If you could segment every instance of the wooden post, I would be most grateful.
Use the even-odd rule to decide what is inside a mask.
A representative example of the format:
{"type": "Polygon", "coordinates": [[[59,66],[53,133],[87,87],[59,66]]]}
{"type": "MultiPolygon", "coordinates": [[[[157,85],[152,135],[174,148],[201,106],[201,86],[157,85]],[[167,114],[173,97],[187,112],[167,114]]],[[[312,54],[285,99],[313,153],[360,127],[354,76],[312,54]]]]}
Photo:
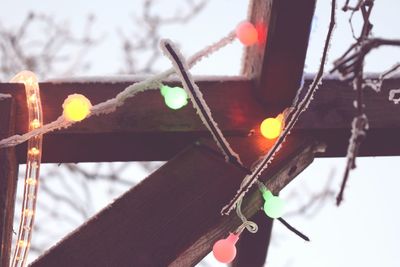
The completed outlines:
{"type": "MultiPolygon", "coordinates": [[[[5,149],[0,149],[0,240],[1,244],[0,255],[0,267],[9,267],[12,240],[14,208],[18,171],[18,166],[16,158],[15,148],[9,148],[5,149]]],[[[2,95],[0,98],[0,139],[8,136],[14,134],[15,124],[15,110],[14,101],[11,96],[7,97],[2,95]]]]}

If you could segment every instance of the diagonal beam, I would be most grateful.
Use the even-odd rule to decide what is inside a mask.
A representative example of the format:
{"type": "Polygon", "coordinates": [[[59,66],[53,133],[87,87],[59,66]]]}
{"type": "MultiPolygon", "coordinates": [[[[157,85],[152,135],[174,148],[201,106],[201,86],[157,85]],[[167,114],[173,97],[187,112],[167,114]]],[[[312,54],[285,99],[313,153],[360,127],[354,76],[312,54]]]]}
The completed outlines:
{"type": "MultiPolygon", "coordinates": [[[[10,258],[12,239],[12,232],[14,209],[18,172],[18,166],[16,158],[15,148],[0,149],[0,246],[0,267],[8,267],[10,258]]],[[[0,127],[6,134],[0,134],[0,139],[14,133],[15,124],[15,103],[12,97],[4,98],[0,95],[0,115],[0,127]]]]}
{"type": "MultiPolygon", "coordinates": [[[[31,266],[35,267],[54,266],[62,267],[71,266],[193,266],[209,253],[214,242],[236,228],[240,222],[236,215],[220,216],[220,209],[232,196],[245,174],[243,170],[225,162],[223,156],[211,147],[203,143],[199,143],[182,152],[138,185],[126,193],[35,261],[31,266]]],[[[268,187],[277,193],[314,159],[314,144],[303,138],[290,139],[274,163],[268,170],[264,178],[269,178],[268,187]]],[[[246,151],[240,151],[245,162],[253,162],[266,148],[266,144],[260,146],[260,140],[254,136],[245,139],[239,138],[233,142],[238,147],[248,147],[246,151]],[[250,149],[258,146],[256,150],[250,149]]],[[[258,192],[254,190],[243,204],[244,212],[247,216],[251,216],[258,211],[261,205],[261,198],[258,192]]]]}

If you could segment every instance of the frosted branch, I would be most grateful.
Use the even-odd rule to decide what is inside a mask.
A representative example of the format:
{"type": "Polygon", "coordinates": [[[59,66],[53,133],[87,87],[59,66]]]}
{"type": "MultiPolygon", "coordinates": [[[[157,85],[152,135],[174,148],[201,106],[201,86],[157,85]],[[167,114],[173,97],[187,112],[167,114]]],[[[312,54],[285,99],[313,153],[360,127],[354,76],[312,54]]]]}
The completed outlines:
{"type": "Polygon", "coordinates": [[[186,62],[183,57],[178,50],[171,41],[167,40],[163,40],[161,43],[161,47],[164,53],[171,61],[176,72],[180,78],[184,87],[191,99],[192,103],[203,123],[208,129],[212,135],[218,146],[224,155],[226,160],[230,162],[235,163],[240,166],[242,166],[240,159],[238,154],[234,152],[225,138],[222,133],[212,116],[211,111],[206,102],[201,92],[188,71],[188,66],[186,62]]]}

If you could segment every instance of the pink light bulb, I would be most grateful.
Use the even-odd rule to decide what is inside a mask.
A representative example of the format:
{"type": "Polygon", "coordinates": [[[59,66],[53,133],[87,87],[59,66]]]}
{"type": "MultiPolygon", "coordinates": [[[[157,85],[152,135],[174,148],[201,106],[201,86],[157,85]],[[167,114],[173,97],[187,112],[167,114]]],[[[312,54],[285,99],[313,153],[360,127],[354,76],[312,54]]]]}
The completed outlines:
{"type": "Polygon", "coordinates": [[[216,242],[213,247],[213,252],[214,256],[219,262],[224,263],[229,263],[233,261],[236,255],[236,249],[235,245],[239,239],[239,234],[235,234],[231,233],[230,234],[226,239],[222,239],[216,242]]]}
{"type": "Polygon", "coordinates": [[[258,33],[256,27],[251,23],[247,21],[244,21],[239,24],[236,28],[236,35],[237,37],[243,45],[248,46],[255,44],[258,40],[258,33]]]}

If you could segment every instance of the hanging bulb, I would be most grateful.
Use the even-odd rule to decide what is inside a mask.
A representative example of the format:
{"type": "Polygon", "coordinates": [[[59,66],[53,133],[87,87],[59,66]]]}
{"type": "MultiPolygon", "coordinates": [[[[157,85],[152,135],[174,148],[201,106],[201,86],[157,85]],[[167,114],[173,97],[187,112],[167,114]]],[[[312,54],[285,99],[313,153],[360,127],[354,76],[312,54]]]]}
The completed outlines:
{"type": "Polygon", "coordinates": [[[248,46],[254,45],[258,40],[258,33],[256,27],[251,23],[247,21],[242,21],[236,28],[236,35],[237,37],[243,45],[248,46]]]}
{"type": "Polygon", "coordinates": [[[283,200],[279,197],[278,196],[274,196],[271,191],[267,190],[266,190],[262,192],[263,198],[265,202],[263,207],[265,212],[267,216],[273,219],[275,219],[280,218],[283,214],[285,204],[283,200]]]}
{"type": "Polygon", "coordinates": [[[214,245],[213,248],[213,254],[214,256],[219,262],[224,263],[229,263],[233,261],[236,255],[236,249],[235,245],[239,239],[239,234],[236,234],[230,233],[228,237],[225,239],[218,240],[214,245]]]}
{"type": "Polygon", "coordinates": [[[188,103],[187,98],[188,100],[188,96],[186,92],[183,88],[177,87],[171,87],[163,85],[160,88],[161,93],[164,97],[165,104],[170,108],[176,110],[181,108],[187,104],[188,103]]]}
{"type": "Polygon", "coordinates": [[[63,106],[62,104],[63,110],[63,114],[66,119],[70,121],[76,121],[74,122],[80,121],[84,119],[89,115],[91,107],[92,107],[90,100],[85,97],[84,95],[78,94],[72,94],[67,97],[64,101],[63,106]]]}
{"type": "Polygon", "coordinates": [[[273,139],[277,138],[280,134],[283,128],[283,116],[284,115],[280,114],[275,118],[268,118],[263,121],[260,126],[260,129],[261,133],[265,138],[269,139],[273,139]]]}

